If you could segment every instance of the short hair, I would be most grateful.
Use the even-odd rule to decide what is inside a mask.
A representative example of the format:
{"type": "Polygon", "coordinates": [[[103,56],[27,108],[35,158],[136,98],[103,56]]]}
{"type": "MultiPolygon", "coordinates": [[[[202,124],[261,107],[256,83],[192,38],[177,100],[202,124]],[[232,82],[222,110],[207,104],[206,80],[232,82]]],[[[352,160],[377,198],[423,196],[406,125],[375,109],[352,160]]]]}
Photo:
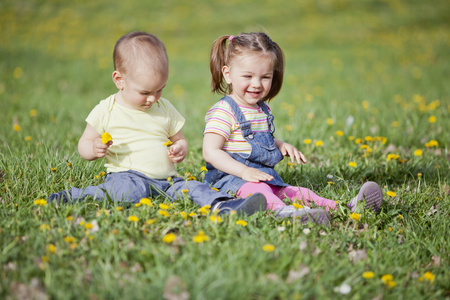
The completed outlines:
{"type": "Polygon", "coordinates": [[[274,70],[271,88],[267,95],[261,100],[265,101],[269,101],[277,95],[281,89],[284,73],[284,56],[283,52],[277,43],[273,42],[265,33],[260,32],[258,33],[242,33],[234,37],[229,41],[231,36],[225,35],[218,38],[214,43],[211,51],[210,60],[210,69],[212,77],[211,86],[213,93],[228,94],[232,92],[232,86],[228,85],[225,80],[222,73],[222,67],[230,64],[235,56],[247,53],[272,54],[274,58],[274,70]]]}
{"type": "Polygon", "coordinates": [[[168,59],[165,47],[161,40],[154,35],[140,31],[136,31],[123,35],[116,43],[114,49],[113,55],[114,69],[126,75],[132,69],[142,65],[151,67],[155,73],[168,73],[168,59]]]}

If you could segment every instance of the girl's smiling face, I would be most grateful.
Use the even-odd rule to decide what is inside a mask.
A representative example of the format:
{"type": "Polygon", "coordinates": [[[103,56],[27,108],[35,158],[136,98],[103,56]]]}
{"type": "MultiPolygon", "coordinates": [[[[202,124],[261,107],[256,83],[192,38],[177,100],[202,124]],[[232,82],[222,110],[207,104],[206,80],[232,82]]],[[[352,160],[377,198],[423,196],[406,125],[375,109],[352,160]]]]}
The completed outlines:
{"type": "Polygon", "coordinates": [[[254,53],[250,52],[239,55],[232,59],[230,65],[222,67],[222,72],[227,83],[232,86],[232,92],[230,95],[237,103],[245,106],[258,107],[257,103],[269,93],[272,83],[274,64],[274,58],[272,54],[268,54],[254,53]]]}

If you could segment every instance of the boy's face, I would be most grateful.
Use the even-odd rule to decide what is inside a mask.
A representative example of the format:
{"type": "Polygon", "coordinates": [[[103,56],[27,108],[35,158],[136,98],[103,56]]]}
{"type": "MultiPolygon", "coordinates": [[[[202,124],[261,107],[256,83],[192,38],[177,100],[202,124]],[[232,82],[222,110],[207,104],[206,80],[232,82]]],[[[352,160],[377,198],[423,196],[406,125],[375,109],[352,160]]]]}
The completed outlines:
{"type": "Polygon", "coordinates": [[[152,105],[158,101],[161,96],[163,88],[165,87],[168,77],[168,72],[164,74],[155,74],[151,68],[145,67],[139,67],[126,74],[123,74],[118,71],[114,71],[113,76],[113,80],[117,87],[122,91],[116,99],[120,104],[129,108],[144,111],[148,110],[152,105]]]}

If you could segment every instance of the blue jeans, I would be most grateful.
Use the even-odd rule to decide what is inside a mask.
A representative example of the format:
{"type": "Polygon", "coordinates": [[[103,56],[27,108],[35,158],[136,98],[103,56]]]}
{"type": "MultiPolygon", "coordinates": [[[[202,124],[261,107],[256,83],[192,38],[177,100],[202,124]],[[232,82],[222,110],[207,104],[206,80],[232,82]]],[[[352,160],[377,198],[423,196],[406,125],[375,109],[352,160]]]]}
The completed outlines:
{"type": "Polygon", "coordinates": [[[74,203],[83,200],[85,197],[90,196],[97,200],[103,200],[109,196],[111,200],[128,203],[137,203],[143,198],[149,198],[163,195],[171,201],[181,197],[182,193],[181,190],[188,189],[187,193],[194,202],[200,206],[209,205],[213,206],[216,202],[234,199],[227,193],[214,191],[206,184],[196,181],[186,181],[182,178],[178,177],[174,177],[172,183],[165,179],[152,179],[137,171],[130,170],[124,172],[110,173],[105,177],[105,182],[97,186],[89,186],[83,189],[79,188],[73,188],[68,191],[72,198],[74,203]]]}

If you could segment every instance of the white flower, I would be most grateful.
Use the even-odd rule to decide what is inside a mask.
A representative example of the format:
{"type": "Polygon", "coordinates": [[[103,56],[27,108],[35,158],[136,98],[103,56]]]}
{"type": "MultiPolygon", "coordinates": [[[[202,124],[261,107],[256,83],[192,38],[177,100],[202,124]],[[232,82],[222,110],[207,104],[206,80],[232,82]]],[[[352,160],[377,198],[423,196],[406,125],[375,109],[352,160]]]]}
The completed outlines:
{"type": "Polygon", "coordinates": [[[277,227],[277,229],[280,233],[281,232],[285,231],[285,227],[284,226],[281,226],[277,227]]]}
{"type": "Polygon", "coordinates": [[[339,293],[340,293],[344,295],[349,294],[351,290],[351,286],[346,283],[343,283],[339,288],[339,293]]]}
{"type": "Polygon", "coordinates": [[[303,233],[307,235],[308,234],[312,231],[308,228],[304,228],[306,229],[303,229],[303,233]]]}

